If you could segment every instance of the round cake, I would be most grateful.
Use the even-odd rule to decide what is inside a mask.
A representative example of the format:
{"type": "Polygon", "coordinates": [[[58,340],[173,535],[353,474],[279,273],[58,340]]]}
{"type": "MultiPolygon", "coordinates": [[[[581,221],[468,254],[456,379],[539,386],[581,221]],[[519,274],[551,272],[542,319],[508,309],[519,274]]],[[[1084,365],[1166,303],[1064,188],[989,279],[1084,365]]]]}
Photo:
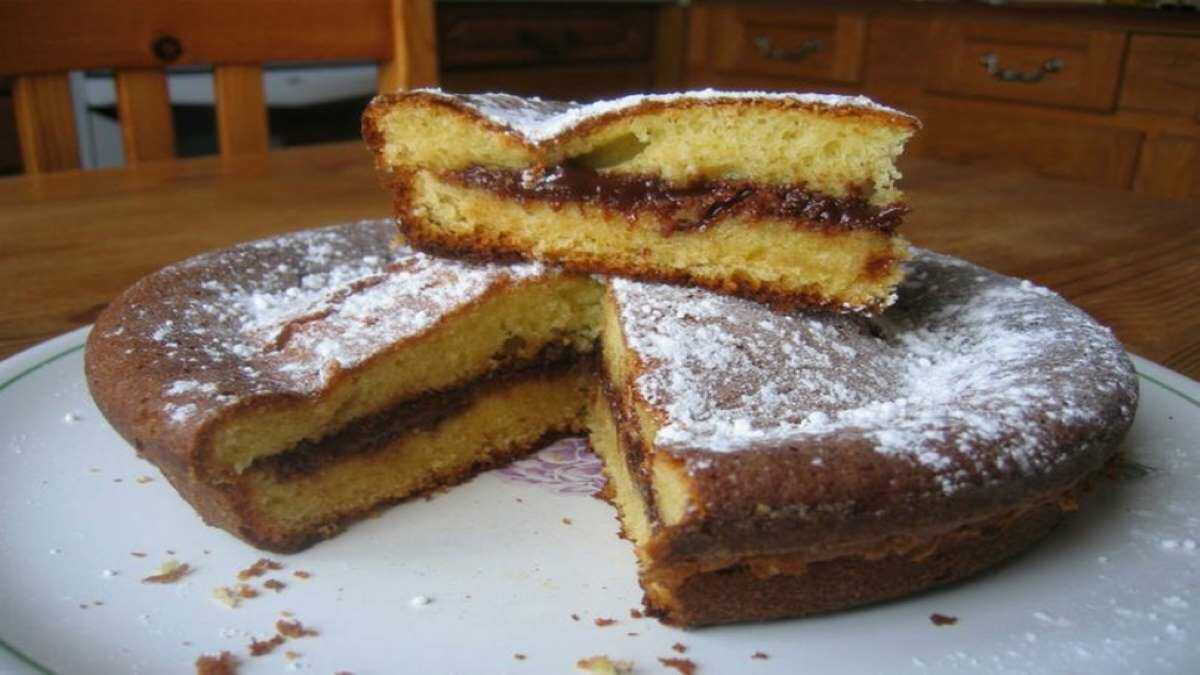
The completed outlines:
{"type": "Polygon", "coordinates": [[[617,506],[624,533],[636,548],[647,608],[668,622],[690,626],[796,616],[893,598],[968,576],[1018,553],[1051,530],[1091,478],[1113,458],[1136,410],[1138,390],[1132,364],[1110,332],[1052,292],[945,256],[915,250],[895,304],[878,317],[772,309],[755,301],[671,285],[569,274],[537,264],[473,263],[428,256],[393,241],[393,224],[379,220],[291,234],[205,255],[167,268],[139,282],[104,312],[89,338],[85,364],[93,397],[117,431],[158,467],[206,520],[264,549],[294,551],[331,536],[365,514],[535,450],[550,437],[588,432],[609,481],[603,494],[617,506]]]}

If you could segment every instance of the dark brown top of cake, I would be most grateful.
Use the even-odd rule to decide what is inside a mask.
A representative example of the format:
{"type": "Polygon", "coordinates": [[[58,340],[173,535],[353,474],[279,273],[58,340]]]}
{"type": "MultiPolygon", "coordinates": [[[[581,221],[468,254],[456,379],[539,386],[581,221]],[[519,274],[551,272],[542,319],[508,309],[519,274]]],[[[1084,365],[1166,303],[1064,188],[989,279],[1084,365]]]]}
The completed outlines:
{"type": "Polygon", "coordinates": [[[539,264],[503,265],[446,260],[422,254],[396,242],[393,221],[366,221],[270,238],[191,258],[145,277],[114,301],[98,319],[87,341],[86,364],[89,386],[100,408],[117,430],[141,448],[157,450],[159,455],[189,462],[205,429],[230,412],[287,399],[318,398],[336,382],[380,355],[426,332],[449,315],[510,284],[553,273],[539,264]]]}
{"type": "Polygon", "coordinates": [[[681,461],[695,481],[701,505],[710,518],[748,519],[761,512],[818,520],[830,515],[888,519],[908,509],[914,524],[942,516],[934,511],[920,512],[926,503],[961,505],[960,515],[1014,505],[1033,494],[1062,489],[1102,464],[1132,421],[1139,393],[1131,362],[1111,332],[1049,290],[979,268],[954,258],[917,250],[895,305],[876,318],[815,312],[778,313],[753,302],[682,287],[613,279],[611,283],[627,345],[637,358],[632,392],[654,410],[661,424],[653,445],[681,461]]]}

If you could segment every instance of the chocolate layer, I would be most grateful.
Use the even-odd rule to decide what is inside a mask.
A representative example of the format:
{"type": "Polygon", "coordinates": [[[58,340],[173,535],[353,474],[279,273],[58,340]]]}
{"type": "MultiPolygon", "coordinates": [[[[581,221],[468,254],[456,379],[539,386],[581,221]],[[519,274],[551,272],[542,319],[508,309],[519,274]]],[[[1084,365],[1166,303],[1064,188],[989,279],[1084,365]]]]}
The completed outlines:
{"type": "Polygon", "coordinates": [[[456,415],[478,397],[498,387],[505,387],[516,381],[553,377],[575,367],[581,367],[585,357],[555,344],[556,350],[542,350],[548,353],[547,358],[498,371],[486,378],[452,390],[432,393],[396,405],[373,415],[356,420],[340,431],[317,441],[304,441],[290,450],[257,460],[253,466],[268,472],[279,482],[313,473],[347,456],[369,453],[384,448],[397,437],[419,430],[434,428],[444,420],[456,415]]]}
{"type": "Polygon", "coordinates": [[[657,177],[599,173],[589,168],[563,164],[538,172],[476,166],[443,174],[442,179],[457,185],[487,190],[520,202],[538,201],[552,204],[556,208],[574,202],[588,203],[633,221],[641,214],[652,213],[666,224],[664,235],[679,230],[698,230],[735,215],[792,220],[800,227],[832,231],[873,230],[892,235],[909,208],[899,203],[881,207],[870,204],[857,192],[845,197],[835,197],[799,186],[763,186],[749,181],[699,180],[677,186],[657,177]]]}

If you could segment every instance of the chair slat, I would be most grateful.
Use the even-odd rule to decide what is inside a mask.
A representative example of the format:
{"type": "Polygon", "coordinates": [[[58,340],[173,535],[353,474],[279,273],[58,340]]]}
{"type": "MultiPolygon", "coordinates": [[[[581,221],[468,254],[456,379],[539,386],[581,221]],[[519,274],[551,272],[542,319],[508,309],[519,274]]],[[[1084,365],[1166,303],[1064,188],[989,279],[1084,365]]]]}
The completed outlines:
{"type": "Polygon", "coordinates": [[[381,94],[398,90],[435,85],[438,81],[438,69],[434,4],[433,0],[392,0],[391,16],[393,48],[392,59],[381,63],[378,80],[378,89],[381,94]]]}
{"type": "Polygon", "coordinates": [[[175,158],[175,140],[165,71],[154,69],[122,69],[115,74],[118,111],[122,132],[126,164],[175,158]]]}
{"type": "Polygon", "coordinates": [[[268,131],[263,82],[262,68],[258,65],[219,65],[214,68],[214,88],[217,128],[220,153],[224,157],[266,153],[268,146],[268,131]]]}
{"type": "Polygon", "coordinates": [[[40,173],[80,168],[80,163],[70,84],[67,73],[26,75],[15,78],[13,89],[13,102],[21,151],[26,173],[40,173]]]}

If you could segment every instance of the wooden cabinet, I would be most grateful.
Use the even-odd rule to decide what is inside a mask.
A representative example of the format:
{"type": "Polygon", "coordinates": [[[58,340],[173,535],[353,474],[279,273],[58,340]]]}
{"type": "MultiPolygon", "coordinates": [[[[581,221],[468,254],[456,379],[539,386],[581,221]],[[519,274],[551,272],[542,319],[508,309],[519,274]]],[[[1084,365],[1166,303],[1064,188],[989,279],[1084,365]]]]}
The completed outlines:
{"type": "Polygon", "coordinates": [[[1102,8],[1052,9],[863,0],[857,3],[696,1],[689,10],[686,79],[688,86],[862,93],[920,116],[926,126],[911,142],[908,154],[956,161],[1017,164],[1047,175],[1171,198],[1200,198],[1200,16],[1102,8]],[[801,59],[771,58],[760,37],[785,54],[819,42],[821,47],[801,59]]]}
{"type": "Polygon", "coordinates": [[[544,6],[524,7],[515,12],[511,7],[500,8],[484,6],[441,4],[437,16],[441,64],[447,69],[477,66],[536,65],[606,61],[644,61],[650,57],[653,23],[653,8],[641,6],[618,6],[612,9],[544,6]]]}
{"type": "Polygon", "coordinates": [[[1126,64],[1129,75],[1121,88],[1120,105],[1123,109],[1140,110],[1171,115],[1192,116],[1200,120],[1200,36],[1178,36],[1147,34],[1134,34],[1131,39],[1126,64]]]}
{"type": "Polygon", "coordinates": [[[973,96],[1103,111],[1113,109],[1127,37],[1123,31],[1107,29],[1084,29],[1067,26],[1041,26],[1015,21],[968,21],[946,18],[933,21],[931,46],[937,56],[930,65],[928,87],[932,91],[955,95],[973,96]]]}
{"type": "Polygon", "coordinates": [[[679,8],[669,4],[627,3],[438,3],[437,18],[441,86],[450,90],[466,92],[499,91],[561,99],[589,100],[661,88],[676,88],[680,85],[678,65],[682,56],[683,13],[679,8]]]}
{"type": "Polygon", "coordinates": [[[713,67],[722,73],[771,75],[838,82],[857,82],[860,76],[866,23],[865,17],[848,12],[816,11],[797,13],[784,8],[730,7],[714,8],[713,24],[720,27],[722,38],[712,45],[713,67]]]}

